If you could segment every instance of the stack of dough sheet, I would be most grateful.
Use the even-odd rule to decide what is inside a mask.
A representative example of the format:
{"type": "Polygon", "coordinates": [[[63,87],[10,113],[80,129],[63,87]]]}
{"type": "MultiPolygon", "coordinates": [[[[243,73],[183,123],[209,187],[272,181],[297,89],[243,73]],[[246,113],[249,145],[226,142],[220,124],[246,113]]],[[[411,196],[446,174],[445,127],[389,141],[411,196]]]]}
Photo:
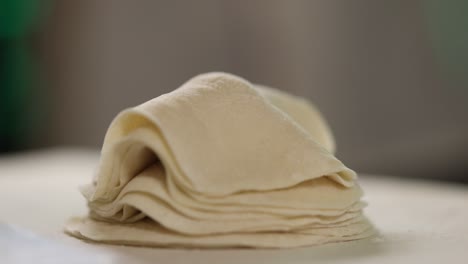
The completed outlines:
{"type": "Polygon", "coordinates": [[[282,248],[313,245],[366,238],[375,232],[362,213],[365,204],[360,201],[363,193],[356,181],[356,174],[334,157],[335,144],[328,127],[318,111],[307,101],[274,89],[255,85],[239,77],[224,73],[207,73],[193,78],[174,91],[122,112],[112,122],[105,137],[99,167],[92,183],[81,190],[88,202],[89,216],[72,218],[66,225],[65,232],[73,236],[97,242],[141,246],[282,248]]]}

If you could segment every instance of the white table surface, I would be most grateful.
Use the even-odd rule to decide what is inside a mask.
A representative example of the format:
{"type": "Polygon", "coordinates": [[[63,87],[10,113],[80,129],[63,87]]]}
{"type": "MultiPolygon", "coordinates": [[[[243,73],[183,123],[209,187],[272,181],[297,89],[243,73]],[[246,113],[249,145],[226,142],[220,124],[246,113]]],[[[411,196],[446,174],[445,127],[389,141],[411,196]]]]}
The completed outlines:
{"type": "MultiPolygon", "coordinates": [[[[34,257],[34,263],[53,263],[52,259],[62,253],[77,263],[250,263],[310,263],[315,262],[338,263],[439,263],[446,261],[453,263],[468,263],[468,186],[413,180],[405,180],[387,177],[361,176],[360,181],[366,193],[365,200],[370,203],[365,212],[381,232],[380,237],[367,240],[285,250],[219,249],[214,250],[147,248],[102,245],[86,243],[67,236],[62,233],[62,227],[65,220],[72,216],[86,214],[85,202],[76,188],[80,185],[89,182],[98,160],[98,151],[67,149],[53,149],[49,150],[0,157],[0,223],[14,225],[23,231],[35,233],[39,238],[68,248],[77,249],[79,253],[63,253],[67,251],[57,250],[42,251],[38,253],[30,249],[39,247],[23,246],[27,243],[10,242],[5,232],[0,232],[0,263],[30,263],[34,257]],[[94,261],[81,261],[72,254],[89,254],[94,261]]],[[[56,263],[64,263],[60,259],[56,258],[56,263]]]]}

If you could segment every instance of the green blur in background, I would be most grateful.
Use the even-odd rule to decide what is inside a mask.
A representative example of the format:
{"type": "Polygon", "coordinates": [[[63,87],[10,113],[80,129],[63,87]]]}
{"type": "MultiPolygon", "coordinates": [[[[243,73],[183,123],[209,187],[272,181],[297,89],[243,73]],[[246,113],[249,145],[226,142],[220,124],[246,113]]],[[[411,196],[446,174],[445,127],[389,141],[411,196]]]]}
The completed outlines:
{"type": "Polygon", "coordinates": [[[428,25],[428,29],[436,56],[438,60],[441,69],[446,76],[445,77],[458,85],[466,95],[468,91],[468,1],[464,0],[451,0],[447,1],[435,0],[429,0],[425,2],[428,25]]]}
{"type": "Polygon", "coordinates": [[[31,139],[30,135],[34,134],[35,112],[34,114],[35,99],[34,95],[37,91],[36,74],[33,55],[31,54],[30,43],[33,33],[39,23],[40,5],[42,2],[35,0],[0,0],[0,152],[12,151],[22,149],[28,147],[31,139]]]}

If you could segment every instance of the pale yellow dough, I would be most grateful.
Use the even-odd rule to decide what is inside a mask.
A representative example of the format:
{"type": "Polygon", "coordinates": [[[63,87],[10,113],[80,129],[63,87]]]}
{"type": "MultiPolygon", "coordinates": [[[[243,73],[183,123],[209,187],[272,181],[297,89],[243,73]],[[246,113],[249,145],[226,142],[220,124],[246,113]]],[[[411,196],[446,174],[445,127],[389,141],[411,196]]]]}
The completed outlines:
{"type": "Polygon", "coordinates": [[[363,193],[356,181],[356,174],[334,157],[335,143],[328,126],[318,111],[306,100],[269,88],[251,84],[243,79],[226,73],[210,73],[197,76],[172,92],[120,113],[111,124],[105,138],[100,165],[93,182],[82,189],[91,212],[87,218],[76,218],[67,223],[65,232],[77,237],[100,242],[149,246],[223,247],[229,246],[270,247],[279,248],[312,245],[365,238],[373,234],[374,230],[362,214],[364,203],[360,201],[363,193]]]}

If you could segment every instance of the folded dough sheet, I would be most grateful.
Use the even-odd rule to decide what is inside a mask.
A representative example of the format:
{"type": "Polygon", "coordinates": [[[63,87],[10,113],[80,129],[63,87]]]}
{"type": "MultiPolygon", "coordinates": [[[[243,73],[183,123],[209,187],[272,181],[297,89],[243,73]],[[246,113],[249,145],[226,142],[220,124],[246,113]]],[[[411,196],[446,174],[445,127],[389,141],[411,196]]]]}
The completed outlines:
{"type": "Polygon", "coordinates": [[[89,216],[70,219],[66,224],[65,232],[76,237],[97,242],[144,246],[215,247],[255,247],[280,248],[313,245],[366,238],[374,234],[374,229],[361,212],[365,205],[360,199],[363,193],[356,181],[357,175],[334,157],[335,144],[328,126],[318,111],[308,101],[271,88],[255,85],[239,77],[224,73],[207,73],[193,78],[174,91],[122,112],[114,120],[107,131],[102,150],[100,164],[92,183],[81,189],[88,202],[89,216]]]}

